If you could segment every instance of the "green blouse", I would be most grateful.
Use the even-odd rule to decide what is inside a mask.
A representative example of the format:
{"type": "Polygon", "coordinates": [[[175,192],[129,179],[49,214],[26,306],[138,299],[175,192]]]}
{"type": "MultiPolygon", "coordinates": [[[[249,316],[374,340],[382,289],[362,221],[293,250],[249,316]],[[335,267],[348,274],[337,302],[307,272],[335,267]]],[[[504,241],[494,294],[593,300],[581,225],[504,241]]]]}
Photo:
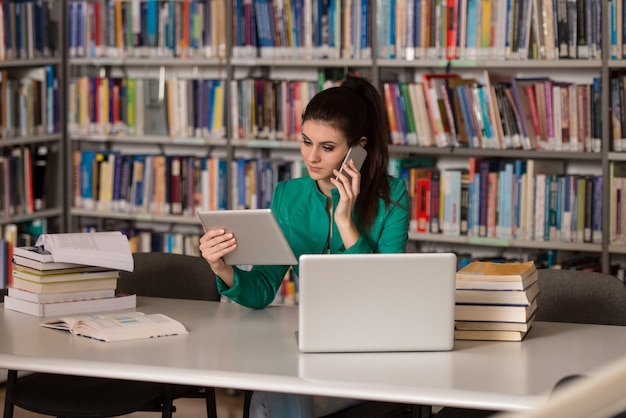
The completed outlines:
{"type": "MultiPolygon", "coordinates": [[[[326,208],[327,198],[318,188],[316,183],[311,177],[307,176],[286,181],[279,182],[274,191],[271,207],[296,257],[305,254],[405,253],[408,240],[409,214],[410,204],[405,182],[401,179],[389,177],[392,203],[385,207],[383,200],[378,201],[379,211],[369,232],[364,233],[360,227],[361,235],[358,241],[348,249],[344,248],[340,235],[334,222],[330,233],[330,218],[326,208]]],[[[252,308],[263,308],[273,301],[287,271],[290,266],[254,266],[248,271],[234,266],[234,285],[229,288],[218,276],[217,286],[220,293],[237,303],[252,308]]],[[[332,214],[340,198],[338,190],[332,189],[332,214]]],[[[294,265],[294,271],[298,274],[298,266],[294,265]]]]}

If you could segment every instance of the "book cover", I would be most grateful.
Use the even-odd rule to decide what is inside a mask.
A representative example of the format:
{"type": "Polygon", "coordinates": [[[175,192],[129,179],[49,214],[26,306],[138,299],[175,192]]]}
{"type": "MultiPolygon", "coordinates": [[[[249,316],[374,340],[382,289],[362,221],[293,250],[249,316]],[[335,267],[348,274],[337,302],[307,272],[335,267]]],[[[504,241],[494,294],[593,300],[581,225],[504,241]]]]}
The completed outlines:
{"type": "Polygon", "coordinates": [[[466,321],[490,321],[513,322],[527,322],[535,312],[537,308],[537,301],[536,299],[529,305],[491,305],[469,304],[455,304],[455,320],[466,321]]]}
{"type": "Polygon", "coordinates": [[[12,287],[8,289],[8,295],[13,298],[36,303],[49,303],[75,301],[84,300],[108,298],[113,298],[116,293],[115,289],[102,289],[74,292],[70,292],[46,294],[35,293],[12,287]]]}
{"type": "Polygon", "coordinates": [[[455,340],[470,340],[493,341],[522,341],[528,333],[523,331],[501,330],[461,330],[455,329],[454,334],[455,340]]]}
{"type": "Polygon", "coordinates": [[[503,304],[526,305],[530,304],[540,292],[538,281],[535,281],[523,290],[492,290],[470,289],[455,289],[455,297],[456,303],[465,304],[503,304]]]}
{"type": "Polygon", "coordinates": [[[146,79],[144,82],[144,108],[143,131],[145,135],[155,135],[164,136],[168,135],[167,114],[167,99],[165,93],[165,88],[164,83],[157,79],[146,79]]]}
{"type": "Polygon", "coordinates": [[[460,330],[484,330],[495,331],[493,330],[526,332],[532,327],[534,320],[534,316],[533,316],[524,322],[513,322],[491,321],[455,321],[455,329],[460,330]]]}
{"type": "Polygon", "coordinates": [[[7,295],[4,300],[4,308],[39,317],[48,317],[64,315],[71,315],[80,313],[113,311],[120,310],[132,309],[136,307],[136,295],[126,295],[107,298],[44,303],[42,302],[34,302],[16,298],[7,295]]]}
{"type": "Polygon", "coordinates": [[[479,289],[524,290],[531,284],[537,280],[537,270],[533,261],[522,263],[499,263],[487,261],[474,261],[465,266],[456,273],[456,289],[479,289]]]}
{"type": "Polygon", "coordinates": [[[27,269],[21,269],[19,265],[15,265],[12,272],[13,278],[18,278],[29,281],[40,283],[48,283],[65,282],[89,280],[96,280],[119,277],[119,271],[115,270],[85,271],[69,272],[61,273],[53,271],[39,272],[27,269]]]}
{"type": "Polygon", "coordinates": [[[22,278],[13,277],[13,282],[12,286],[16,288],[35,293],[47,294],[69,292],[74,292],[90,290],[107,289],[116,289],[117,283],[117,278],[77,281],[41,283],[20,279],[22,278]]]}

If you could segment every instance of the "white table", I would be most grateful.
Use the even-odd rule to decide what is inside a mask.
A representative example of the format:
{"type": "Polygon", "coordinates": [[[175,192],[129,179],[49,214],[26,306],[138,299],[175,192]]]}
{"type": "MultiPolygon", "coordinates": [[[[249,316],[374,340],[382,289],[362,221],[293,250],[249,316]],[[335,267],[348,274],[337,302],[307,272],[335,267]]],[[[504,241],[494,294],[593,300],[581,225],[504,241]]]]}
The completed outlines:
{"type": "Polygon", "coordinates": [[[139,298],[137,311],[164,313],[184,323],[191,333],[185,336],[111,343],[104,343],[37,326],[40,319],[0,308],[0,368],[220,387],[323,395],[428,405],[443,405],[496,410],[522,410],[535,408],[543,404],[555,383],[564,376],[577,373],[588,373],[623,356],[626,345],[626,327],[548,323],[537,322],[524,342],[457,342],[452,352],[329,354],[303,354],[298,352],[295,337],[298,321],[298,309],[293,307],[270,307],[263,310],[252,310],[230,303],[208,302],[150,298],[139,298]]]}

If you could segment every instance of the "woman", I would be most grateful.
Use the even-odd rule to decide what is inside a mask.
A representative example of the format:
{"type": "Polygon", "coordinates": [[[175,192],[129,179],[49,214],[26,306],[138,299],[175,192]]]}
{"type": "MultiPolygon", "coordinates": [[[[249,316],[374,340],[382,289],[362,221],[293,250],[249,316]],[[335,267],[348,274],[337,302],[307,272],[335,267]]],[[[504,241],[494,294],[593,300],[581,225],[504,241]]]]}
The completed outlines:
{"type": "MultiPolygon", "coordinates": [[[[300,150],[310,176],[278,183],[274,191],[271,207],[296,257],[302,254],[404,253],[408,242],[409,200],[404,181],[388,176],[388,168],[390,133],[383,100],[373,85],[363,78],[349,75],[340,87],[333,87],[320,92],[311,99],[302,116],[302,140],[300,150]],[[351,146],[362,146],[368,153],[359,173],[352,160],[342,164],[351,146]]],[[[200,241],[200,251],[218,277],[218,290],[236,303],[252,308],[263,308],[272,302],[289,266],[255,266],[248,272],[224,263],[223,256],[236,249],[236,237],[220,229],[206,231],[200,241]]],[[[331,413],[357,401],[281,394],[254,393],[251,411],[259,416],[311,417],[331,413]]]]}

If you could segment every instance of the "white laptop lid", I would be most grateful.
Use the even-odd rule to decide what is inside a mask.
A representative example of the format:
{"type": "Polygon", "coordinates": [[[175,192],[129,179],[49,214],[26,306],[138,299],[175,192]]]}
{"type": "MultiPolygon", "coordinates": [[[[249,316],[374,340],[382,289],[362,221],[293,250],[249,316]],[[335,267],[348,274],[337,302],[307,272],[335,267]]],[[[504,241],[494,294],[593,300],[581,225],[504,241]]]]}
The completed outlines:
{"type": "Polygon", "coordinates": [[[299,316],[298,347],[301,352],[366,352],[389,351],[440,351],[453,349],[454,343],[454,319],[456,255],[451,253],[409,253],[403,254],[304,255],[299,258],[299,316]]]}

